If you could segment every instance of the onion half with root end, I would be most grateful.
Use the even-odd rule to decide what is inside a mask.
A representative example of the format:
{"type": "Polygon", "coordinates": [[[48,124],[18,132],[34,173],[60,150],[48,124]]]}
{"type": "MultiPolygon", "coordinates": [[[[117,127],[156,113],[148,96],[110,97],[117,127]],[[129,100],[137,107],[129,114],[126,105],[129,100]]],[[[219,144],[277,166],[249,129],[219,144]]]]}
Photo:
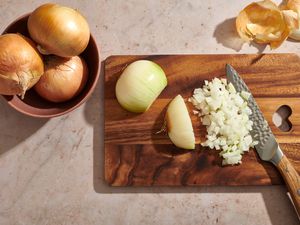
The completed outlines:
{"type": "Polygon", "coordinates": [[[71,99],[76,96],[81,92],[85,85],[87,81],[88,75],[88,68],[85,61],[81,57],[77,56],[70,58],[64,58],[56,56],[45,56],[45,72],[39,81],[34,87],[37,93],[42,97],[52,102],[63,102],[71,99]]]}
{"type": "Polygon", "coordinates": [[[35,47],[34,43],[29,39],[19,34],[5,34],[0,36],[0,94],[7,95],[21,95],[22,100],[24,98],[25,92],[37,83],[44,71],[44,67],[43,60],[41,56],[35,47]]]}
{"type": "Polygon", "coordinates": [[[166,124],[168,135],[171,141],[172,141],[174,145],[180,148],[187,149],[195,149],[195,138],[192,124],[187,107],[181,95],[177,95],[170,103],[168,106],[166,114],[166,124]]]}
{"type": "Polygon", "coordinates": [[[89,26],[86,20],[78,11],[68,7],[63,6],[56,4],[49,3],[41,6],[34,10],[29,17],[27,26],[30,35],[33,40],[39,44],[39,49],[42,54],[54,54],[63,57],[70,57],[78,55],[84,51],[88,44],[90,36],[89,26]]]}
{"type": "Polygon", "coordinates": [[[160,94],[167,85],[167,78],[162,68],[157,64],[151,61],[145,60],[139,60],[132,63],[126,67],[117,81],[115,91],[116,97],[120,105],[125,109],[131,112],[138,113],[146,112],[155,100],[160,94]]]}

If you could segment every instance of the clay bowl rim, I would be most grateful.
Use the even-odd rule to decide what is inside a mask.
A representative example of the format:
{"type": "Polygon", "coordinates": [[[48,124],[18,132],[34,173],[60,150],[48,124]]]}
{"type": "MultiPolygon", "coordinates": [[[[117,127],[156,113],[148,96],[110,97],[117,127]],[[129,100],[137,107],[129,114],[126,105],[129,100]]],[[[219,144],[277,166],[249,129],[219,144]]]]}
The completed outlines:
{"type": "MultiPolygon", "coordinates": [[[[52,118],[61,116],[69,113],[73,111],[78,108],[90,98],[96,87],[100,77],[100,61],[99,50],[95,39],[91,33],[90,34],[89,44],[93,43],[95,49],[94,50],[97,54],[95,55],[97,63],[95,66],[95,75],[90,87],[87,91],[87,93],[83,96],[81,100],[74,105],[69,107],[66,109],[60,112],[56,113],[42,114],[32,113],[25,110],[23,110],[22,106],[21,108],[16,105],[11,101],[7,99],[8,95],[1,95],[3,99],[7,102],[7,104],[13,108],[17,111],[28,116],[30,116],[36,118],[52,118]]],[[[7,32],[14,24],[23,19],[30,16],[31,12],[25,14],[18,17],[6,26],[4,30],[2,31],[1,35],[6,34],[7,32]]],[[[19,98],[19,97],[15,95],[12,95],[8,97],[15,98],[19,98]]],[[[78,96],[73,97],[77,99],[78,96]]],[[[28,104],[24,102],[24,104],[28,105],[30,104],[28,104]]],[[[19,99],[19,102],[23,100],[19,99]]]]}

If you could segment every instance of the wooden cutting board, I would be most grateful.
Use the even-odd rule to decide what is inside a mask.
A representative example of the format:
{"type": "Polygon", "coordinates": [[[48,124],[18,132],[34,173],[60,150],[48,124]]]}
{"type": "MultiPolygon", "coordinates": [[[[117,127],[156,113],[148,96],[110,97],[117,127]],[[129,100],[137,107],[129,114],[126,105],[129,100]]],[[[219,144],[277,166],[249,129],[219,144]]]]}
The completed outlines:
{"type": "MultiPolygon", "coordinates": [[[[215,77],[225,77],[225,64],[229,63],[238,71],[249,87],[261,108],[275,135],[282,149],[299,173],[300,171],[300,57],[295,54],[286,54],[236,55],[162,55],[140,56],[111,56],[105,60],[105,97],[104,101],[105,109],[105,178],[108,184],[115,186],[179,186],[226,185],[263,185],[280,184],[284,181],[271,163],[261,161],[254,150],[244,154],[241,165],[221,167],[222,158],[220,158],[217,151],[204,148],[198,145],[194,151],[181,150],[173,146],[165,133],[155,134],[162,128],[166,107],[172,98],[180,94],[187,100],[191,95],[194,88],[202,87],[205,79],[210,80],[215,77]],[[121,108],[115,97],[115,84],[123,69],[130,63],[140,59],[145,59],[154,61],[162,67],[168,77],[168,85],[148,111],[142,114],[136,114],[128,112],[121,108]],[[288,105],[292,110],[292,114],[289,119],[292,124],[292,129],[288,132],[282,132],[272,123],[272,115],[281,105],[288,105]]],[[[192,114],[192,105],[187,102],[192,119],[197,142],[203,141],[205,137],[205,130],[201,125],[200,119],[192,114]]]]}

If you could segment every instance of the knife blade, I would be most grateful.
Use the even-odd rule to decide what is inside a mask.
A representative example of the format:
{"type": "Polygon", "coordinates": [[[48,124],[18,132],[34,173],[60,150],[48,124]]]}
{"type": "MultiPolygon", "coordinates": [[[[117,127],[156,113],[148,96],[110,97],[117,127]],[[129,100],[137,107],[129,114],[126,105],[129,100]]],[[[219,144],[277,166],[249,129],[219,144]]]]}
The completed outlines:
{"type": "Polygon", "coordinates": [[[282,158],[283,154],[269,126],[258,106],[251,92],[245,83],[235,70],[231,65],[227,64],[226,69],[227,80],[232,83],[235,88],[238,92],[246,91],[251,94],[248,100],[248,107],[252,110],[252,114],[250,115],[250,119],[253,123],[253,129],[250,133],[253,139],[259,141],[255,148],[259,155],[261,159],[266,161],[270,161],[276,165],[282,158]]]}
{"type": "Polygon", "coordinates": [[[235,87],[236,91],[240,92],[244,91],[250,93],[250,96],[248,100],[248,107],[253,111],[249,118],[253,123],[253,129],[250,133],[253,139],[259,141],[255,148],[260,158],[265,161],[269,161],[273,163],[277,168],[280,172],[284,179],[287,185],[291,195],[295,208],[300,216],[300,179],[299,175],[287,158],[283,153],[272,132],[270,127],[264,117],[263,114],[246,84],[234,68],[230,65],[226,63],[226,72],[227,80],[235,87]]]}

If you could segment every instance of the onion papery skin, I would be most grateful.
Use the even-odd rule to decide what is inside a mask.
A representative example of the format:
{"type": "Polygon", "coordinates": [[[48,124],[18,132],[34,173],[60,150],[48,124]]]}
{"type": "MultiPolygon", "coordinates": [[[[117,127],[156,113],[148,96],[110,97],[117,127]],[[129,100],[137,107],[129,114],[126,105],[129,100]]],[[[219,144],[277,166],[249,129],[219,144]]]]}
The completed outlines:
{"type": "Polygon", "coordinates": [[[298,24],[297,28],[292,29],[292,31],[289,37],[295,40],[300,41],[300,0],[290,0],[287,2],[286,9],[291,10],[297,14],[298,24]]]}
{"type": "Polygon", "coordinates": [[[34,43],[28,38],[20,34],[5,34],[0,36],[0,94],[7,95],[21,95],[23,98],[27,90],[37,83],[44,71],[44,65],[43,60],[41,56],[36,48],[34,43]]]}
{"type": "Polygon", "coordinates": [[[64,58],[56,56],[45,56],[45,72],[39,81],[34,87],[36,91],[40,96],[49,101],[57,103],[67,101],[73,98],[79,94],[83,89],[87,81],[88,77],[88,68],[85,61],[81,57],[77,56],[70,58],[64,58]]]}
{"type": "Polygon", "coordinates": [[[82,53],[88,45],[90,36],[90,31],[89,26],[85,18],[77,11],[71,8],[54,4],[48,3],[50,4],[45,4],[39,7],[30,14],[27,25],[29,33],[32,39],[39,44],[42,54],[52,54],[57,55],[63,57],[70,57],[78,55],[82,53]]]}

